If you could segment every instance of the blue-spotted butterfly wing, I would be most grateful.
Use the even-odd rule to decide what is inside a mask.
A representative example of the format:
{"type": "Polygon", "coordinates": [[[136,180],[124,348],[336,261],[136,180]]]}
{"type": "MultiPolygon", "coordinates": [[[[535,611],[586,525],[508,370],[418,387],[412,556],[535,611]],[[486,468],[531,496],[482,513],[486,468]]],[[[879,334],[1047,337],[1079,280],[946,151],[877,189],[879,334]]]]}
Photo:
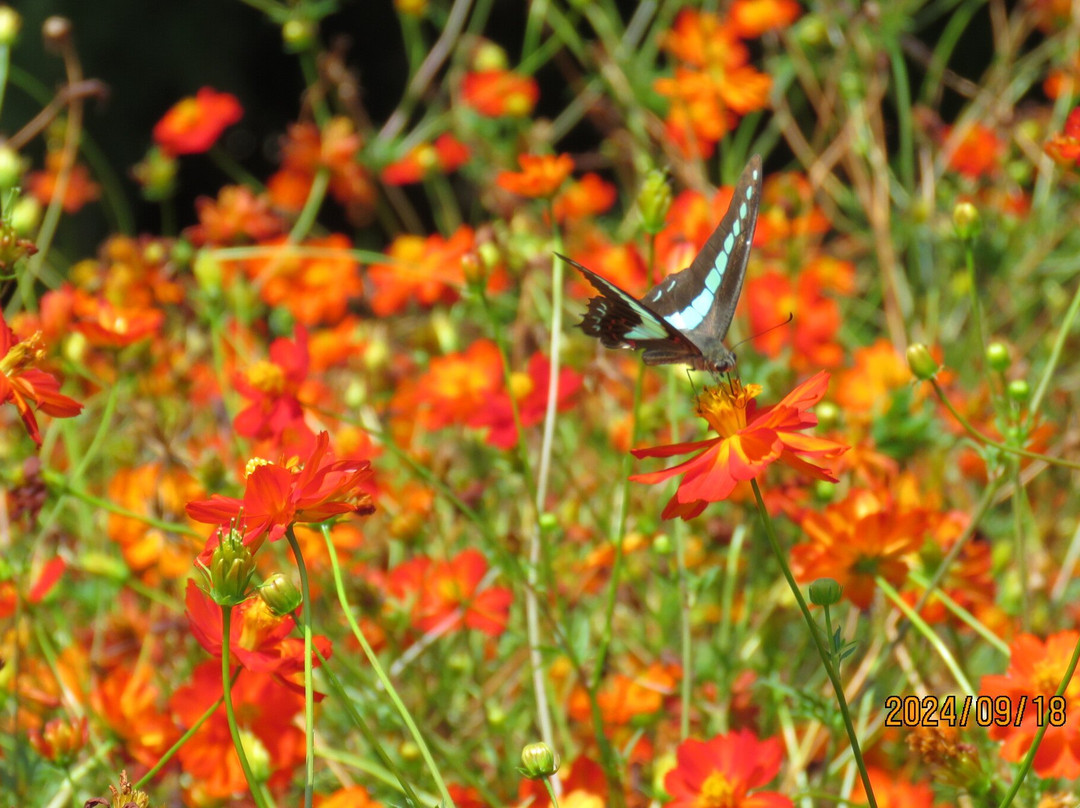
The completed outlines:
{"type": "Polygon", "coordinates": [[[761,190],[761,160],[755,155],[743,172],[728,209],[718,226],[689,267],[668,277],[639,300],[580,264],[564,256],[559,256],[577,268],[601,295],[591,299],[580,327],[588,334],[599,338],[606,347],[643,349],[643,361],[649,364],[685,363],[695,368],[723,372],[734,366],[735,357],[723,344],[741,289],[755,226],[761,190]]]}
{"type": "MultiPolygon", "coordinates": [[[[699,350],[704,366],[723,372],[735,364],[735,357],[723,344],[740,295],[755,229],[761,193],[761,159],[755,155],[749,162],[738,182],[725,215],[689,267],[671,275],[647,293],[641,302],[681,332],[699,350]]],[[[650,357],[648,350],[642,359],[649,364],[685,361],[680,354],[670,359],[658,351],[650,357]]]]}

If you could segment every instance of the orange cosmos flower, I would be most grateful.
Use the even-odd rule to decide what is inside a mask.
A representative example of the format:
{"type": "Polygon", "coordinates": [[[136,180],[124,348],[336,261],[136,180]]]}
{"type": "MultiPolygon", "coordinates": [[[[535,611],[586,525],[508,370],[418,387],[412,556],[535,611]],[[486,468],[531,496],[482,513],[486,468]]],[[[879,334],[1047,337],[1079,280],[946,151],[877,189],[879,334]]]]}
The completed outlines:
{"type": "Polygon", "coordinates": [[[195,97],[187,97],[178,102],[158,121],[153,130],[153,139],[165,153],[173,156],[206,152],[218,139],[224,130],[241,119],[244,112],[236,97],[228,93],[220,93],[209,87],[200,88],[195,97]]]}
{"type": "Polygon", "coordinates": [[[677,766],[665,775],[664,787],[672,798],[666,808],[793,808],[792,800],[777,792],[750,792],[770,782],[778,774],[783,758],[783,747],[778,737],[760,740],[748,729],[718,735],[707,741],[689,739],[681,743],[676,751],[677,766]]]}
{"type": "Polygon", "coordinates": [[[597,173],[589,172],[582,176],[580,180],[574,181],[554,200],[554,213],[556,220],[563,222],[577,222],[607,211],[615,203],[617,192],[615,186],[604,180],[597,173]]]}
{"type": "MultiPolygon", "coordinates": [[[[468,426],[490,429],[487,438],[488,444],[504,449],[512,448],[517,442],[518,434],[513,411],[511,395],[516,403],[521,426],[526,427],[541,423],[546,411],[551,362],[539,352],[530,357],[527,373],[516,372],[511,375],[511,391],[502,390],[488,399],[469,421],[468,426]]],[[[571,407],[582,384],[581,375],[569,368],[560,368],[556,409],[561,412],[571,407]]]]}
{"type": "Polygon", "coordinates": [[[465,351],[431,359],[427,373],[417,380],[414,407],[403,407],[397,402],[394,409],[408,409],[410,419],[417,419],[428,429],[439,429],[452,424],[463,424],[475,417],[503,387],[503,376],[501,356],[494,341],[480,338],[465,351]]]}
{"type": "MultiPolygon", "coordinates": [[[[675,693],[681,673],[678,665],[665,665],[656,662],[634,677],[623,674],[615,674],[606,680],[595,696],[605,725],[612,727],[627,725],[637,717],[655,713],[663,707],[665,698],[675,693]]],[[[569,698],[568,713],[573,720],[584,723],[591,719],[591,700],[583,685],[576,685],[569,698]]]]}
{"type": "MultiPolygon", "coordinates": [[[[144,582],[153,585],[160,585],[163,581],[181,579],[191,570],[191,557],[201,549],[201,542],[181,532],[172,532],[139,518],[110,512],[107,525],[108,536],[119,545],[128,568],[144,582]]],[[[121,468],[112,475],[108,490],[111,501],[134,514],[144,515],[165,522],[186,522],[183,509],[187,502],[203,494],[199,483],[178,464],[166,467],[160,461],[133,468],[121,468]]]]}
{"type": "Polygon", "coordinates": [[[257,195],[245,186],[228,185],[221,188],[216,200],[206,197],[200,197],[194,202],[199,224],[186,229],[185,234],[197,246],[226,246],[265,241],[281,234],[285,228],[284,220],[272,211],[266,195],[257,195]]]}
{"type": "Polygon", "coordinates": [[[798,3],[793,0],[735,0],[729,11],[732,27],[739,36],[747,39],[756,38],[767,31],[785,28],[791,25],[801,15],[801,9],[798,3]]]}
{"type": "Polygon", "coordinates": [[[539,97],[539,86],[533,78],[521,75],[511,70],[497,68],[471,72],[465,75],[461,87],[463,101],[482,115],[489,117],[500,117],[505,116],[523,118],[531,113],[539,97]]]}
{"type": "MultiPolygon", "coordinates": [[[[69,171],[62,204],[63,210],[68,213],[75,213],[87,203],[100,198],[100,187],[92,181],[86,167],[80,164],[74,164],[69,171]]],[[[35,198],[44,205],[50,204],[57,189],[59,175],[64,163],[63,152],[56,151],[47,153],[45,160],[46,170],[31,172],[27,178],[27,190],[35,198]]]]}
{"type": "MultiPolygon", "coordinates": [[[[245,528],[244,542],[255,552],[265,538],[274,541],[284,536],[286,528],[295,522],[320,522],[345,513],[369,514],[374,510],[366,485],[372,474],[369,461],[335,460],[329,449],[329,435],[325,431],[318,434],[314,447],[305,459],[293,458],[280,464],[254,460],[248,464],[253,467],[247,476],[244,498],[226,497],[215,493],[209,500],[188,503],[186,510],[189,516],[199,522],[225,527],[233,520],[238,520],[245,528]]],[[[208,543],[201,556],[206,560],[219,542],[216,534],[208,543]]]]}
{"type": "Polygon", "coordinates": [[[363,291],[363,282],[355,259],[350,255],[351,243],[343,234],[331,234],[323,238],[309,238],[299,245],[290,244],[284,235],[265,242],[264,247],[278,247],[262,257],[245,260],[244,264],[247,274],[256,284],[261,299],[269,305],[283,307],[290,311],[298,322],[311,326],[323,323],[336,323],[347,313],[350,300],[360,297],[363,291]]]}
{"type": "MultiPolygon", "coordinates": [[[[923,783],[913,783],[880,767],[868,766],[867,770],[872,786],[878,808],[934,808],[934,792],[930,785],[923,783]]],[[[859,805],[868,804],[864,787],[861,778],[857,778],[851,797],[854,804],[859,805]]]]}
{"type": "MultiPolygon", "coordinates": [[[[340,788],[325,798],[315,797],[314,805],[318,808],[381,808],[382,804],[371,798],[370,793],[362,786],[357,785],[340,788]]],[[[461,805],[455,794],[455,805],[461,805]]]]}
{"type": "MultiPolygon", "coordinates": [[[[114,667],[91,695],[91,701],[96,712],[120,738],[124,752],[148,768],[154,765],[180,734],[171,719],[158,705],[160,690],[151,680],[152,672],[148,666],[143,665],[134,669],[124,666],[114,667]]],[[[220,667],[217,677],[220,683],[220,667]]]]}
{"type": "Polygon", "coordinates": [[[55,417],[73,417],[80,413],[84,405],[58,392],[60,384],[55,377],[35,367],[47,355],[38,332],[25,341],[19,341],[0,313],[0,403],[13,402],[29,435],[39,447],[43,441],[31,403],[35,404],[37,409],[55,417]]]}
{"type": "Polygon", "coordinates": [[[905,359],[886,338],[880,338],[869,346],[857,348],[853,354],[854,366],[838,373],[836,393],[837,400],[844,402],[845,410],[852,418],[864,423],[882,414],[892,405],[892,392],[911,384],[912,374],[905,359]]]}
{"type": "Polygon", "coordinates": [[[1026,755],[1049,707],[1061,707],[1050,718],[1047,729],[1033,761],[1034,772],[1043,778],[1063,777],[1071,780],[1080,777],[1080,722],[1074,720],[1080,710],[1080,677],[1074,673],[1060,701],[1051,704],[1050,700],[1068,669],[1071,656],[1080,637],[1077,631],[1064,631],[1047,637],[1045,642],[1030,634],[1022,634],[1014,639],[1010,646],[1010,661],[1006,674],[983,676],[980,686],[980,696],[1004,697],[1011,706],[1010,721],[992,724],[988,732],[991,738],[1004,741],[1000,754],[1006,761],[1019,762],[1026,755]],[[1022,698],[1025,705],[1019,727],[1015,725],[1022,698]],[[1042,697],[1042,710],[1036,709],[1036,697],[1042,697]]]}
{"type": "Polygon", "coordinates": [[[385,167],[381,175],[382,181],[390,185],[402,185],[420,182],[433,173],[449,174],[467,162],[470,156],[470,152],[467,146],[447,132],[437,138],[433,144],[424,143],[413,147],[403,158],[385,167]]]}
{"type": "Polygon", "coordinates": [[[573,170],[573,159],[566,153],[557,156],[520,154],[518,160],[522,172],[500,172],[495,181],[500,187],[520,195],[535,198],[548,198],[554,195],[573,170]]]}
{"type": "Polygon", "coordinates": [[[317,171],[324,168],[330,172],[330,193],[345,209],[351,221],[362,223],[369,217],[375,202],[375,185],[357,157],[363,141],[351,121],[343,117],[335,117],[320,130],[314,123],[300,123],[290,126],[286,137],[282,144],[282,168],[268,180],[269,195],[274,202],[287,210],[298,212],[306,201],[312,182],[317,171]]]}
{"type": "Polygon", "coordinates": [[[376,315],[383,317],[402,312],[412,300],[426,307],[442,303],[447,304],[456,301],[465,282],[462,267],[462,258],[475,248],[475,233],[469,226],[461,226],[448,239],[436,234],[426,237],[407,234],[396,237],[386,252],[389,261],[370,265],[368,275],[375,288],[370,295],[370,304],[376,315]]]}
{"type": "Polygon", "coordinates": [[[685,154],[710,155],[717,141],[732,128],[741,115],[766,107],[772,78],[748,65],[750,51],[738,40],[736,30],[717,15],[684,8],[678,15],[671,31],[663,38],[662,47],[683,65],[676,65],[674,77],[657,79],[653,84],[657,92],[671,99],[672,104],[666,123],[668,132],[685,154]]]}
{"type": "Polygon", "coordinates": [[[76,318],[72,325],[73,329],[83,334],[92,345],[99,347],[121,348],[151,337],[158,333],[164,321],[164,313],[161,309],[146,307],[118,306],[103,298],[77,291],[74,300],[73,314],[76,318]]]}
{"type": "MultiPolygon", "coordinates": [[[[268,674],[246,670],[233,684],[232,695],[241,732],[249,736],[245,743],[257,744],[269,773],[269,786],[275,790],[289,786],[295,768],[305,759],[305,741],[303,729],[295,723],[295,718],[303,709],[303,696],[286,688],[268,674]]],[[[232,742],[225,711],[219,708],[202,724],[179,750],[177,756],[183,770],[197,784],[201,797],[223,800],[235,794],[248,792],[248,785],[232,742]]],[[[221,662],[209,659],[194,670],[190,682],[177,689],[170,698],[170,706],[183,726],[192,727],[222,694],[221,662]]]]}
{"type": "Polygon", "coordinates": [[[758,409],[755,400],[763,388],[752,384],[744,388],[738,379],[729,384],[705,389],[697,399],[696,410],[717,433],[718,437],[696,442],[633,450],[634,457],[668,457],[687,452],[699,452],[695,456],[674,467],[655,472],[631,475],[631,480],[652,484],[683,474],[683,481],[663,511],[662,518],[677,516],[688,519],[700,514],[708,503],[726,499],[740,482],[757,478],[773,463],[780,462],[817,479],[838,482],[829,469],[815,463],[838,458],[848,447],[833,441],[804,434],[804,430],[817,424],[817,418],[807,411],[824,396],[830,375],[821,371],[794,389],[776,405],[758,409]]]}
{"type": "Polygon", "coordinates": [[[1063,132],[1050,138],[1044,146],[1044,150],[1057,162],[1064,165],[1076,164],[1080,157],[1080,107],[1076,107],[1069,115],[1064,125],[1063,132]]]}
{"type": "MultiPolygon", "coordinates": [[[[966,131],[963,138],[949,157],[948,167],[964,176],[974,179],[989,175],[997,170],[1006,146],[992,129],[979,123],[974,123],[966,131]]],[[[951,134],[954,127],[946,127],[943,134],[947,140],[951,134]]]]}
{"type": "Polygon", "coordinates": [[[895,587],[902,586],[917,553],[923,544],[927,527],[927,513],[921,508],[894,500],[891,488],[883,487],[876,490],[854,489],[841,502],[831,504],[821,513],[809,512],[800,523],[810,541],[792,547],[791,560],[796,577],[801,581],[809,582],[822,577],[834,578],[844,588],[843,595],[860,608],[869,608],[875,589],[875,577],[881,575],[895,587]]]}
{"type": "Polygon", "coordinates": [[[398,565],[387,576],[387,590],[396,598],[409,604],[412,624],[421,633],[436,630],[443,634],[462,627],[475,628],[492,637],[499,636],[507,627],[509,608],[514,595],[505,587],[490,586],[480,590],[479,586],[489,567],[481,551],[469,548],[448,561],[435,561],[428,557],[420,556],[398,565]]]}

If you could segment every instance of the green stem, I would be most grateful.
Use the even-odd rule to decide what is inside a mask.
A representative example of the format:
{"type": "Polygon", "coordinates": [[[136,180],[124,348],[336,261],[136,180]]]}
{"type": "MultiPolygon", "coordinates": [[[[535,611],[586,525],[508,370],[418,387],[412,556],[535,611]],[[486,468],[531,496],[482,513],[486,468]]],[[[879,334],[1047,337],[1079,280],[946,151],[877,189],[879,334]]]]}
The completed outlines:
{"type": "Polygon", "coordinates": [[[324,537],[331,563],[337,595],[342,612],[372,669],[388,697],[407,728],[437,786],[441,799],[441,804],[447,808],[455,808],[455,803],[449,792],[442,776],[420,731],[393,684],[387,675],[376,655],[356,621],[353,609],[349,603],[345,592],[343,579],[335,548],[328,532],[324,531],[324,537]]]}
{"type": "Polygon", "coordinates": [[[304,808],[311,808],[313,799],[314,771],[314,707],[312,673],[312,651],[311,601],[308,576],[301,549],[291,524],[286,529],[286,535],[295,558],[300,579],[303,608],[301,625],[304,641],[304,681],[306,748],[305,766],[306,770],[304,800],[304,808]]]}
{"type": "Polygon", "coordinates": [[[878,808],[844,692],[843,685],[832,662],[832,656],[822,638],[822,634],[814,619],[796,582],[781,548],[770,516],[764,502],[756,479],[750,479],[751,486],[754,493],[760,517],[771,548],[808,627],[812,639],[817,649],[827,675],[833,687],[854,758],[859,771],[870,808],[878,808]]]}
{"type": "Polygon", "coordinates": [[[288,236],[287,241],[293,244],[301,242],[309,233],[314,224],[318,212],[324,200],[329,186],[330,174],[329,169],[324,167],[319,169],[316,173],[303,208],[288,236]]]}
{"type": "Polygon", "coordinates": [[[266,808],[262,785],[255,777],[252,771],[240,736],[233,705],[231,690],[230,662],[231,606],[222,605],[222,673],[223,695],[231,738],[254,801],[259,808],[266,808]]]}
{"type": "MultiPolygon", "coordinates": [[[[225,697],[223,693],[189,729],[167,750],[153,767],[134,784],[134,788],[141,788],[152,780],[156,775],[213,714],[223,702],[225,697]]],[[[232,676],[228,689],[235,683],[242,670],[238,668],[232,676]]]]}

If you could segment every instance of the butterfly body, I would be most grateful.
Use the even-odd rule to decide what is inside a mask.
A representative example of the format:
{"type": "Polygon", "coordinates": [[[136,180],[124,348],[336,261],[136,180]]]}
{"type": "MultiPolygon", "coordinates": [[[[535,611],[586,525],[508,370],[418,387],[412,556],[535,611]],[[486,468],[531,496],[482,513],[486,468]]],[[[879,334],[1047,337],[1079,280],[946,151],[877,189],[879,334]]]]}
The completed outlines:
{"type": "Polygon", "coordinates": [[[696,369],[722,373],[735,367],[735,356],[723,343],[740,294],[756,222],[761,193],[762,171],[760,157],[754,156],[744,170],[725,215],[689,267],[671,275],[638,299],[577,262],[560,256],[579,270],[600,294],[590,299],[580,328],[610,348],[643,349],[642,360],[649,365],[684,363],[696,369]]]}

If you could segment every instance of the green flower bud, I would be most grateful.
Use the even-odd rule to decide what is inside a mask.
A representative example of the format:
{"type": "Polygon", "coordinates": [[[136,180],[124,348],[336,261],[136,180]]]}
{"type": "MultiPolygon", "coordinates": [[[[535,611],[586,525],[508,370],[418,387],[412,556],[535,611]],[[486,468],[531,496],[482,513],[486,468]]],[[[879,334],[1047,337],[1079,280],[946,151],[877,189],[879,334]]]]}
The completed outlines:
{"type": "Polygon", "coordinates": [[[653,551],[660,555],[670,555],[674,550],[674,546],[671,537],[665,533],[661,533],[656,536],[652,543],[652,547],[653,551]]]}
{"type": "Polygon", "coordinates": [[[933,358],[925,345],[920,343],[914,343],[907,348],[907,357],[910,369],[915,377],[921,380],[931,379],[937,372],[940,366],[933,358]]]}
{"type": "Polygon", "coordinates": [[[559,770],[559,758],[552,749],[546,743],[538,742],[524,746],[521,753],[521,760],[522,766],[517,770],[528,779],[544,779],[553,775],[559,770]]]}
{"type": "Polygon", "coordinates": [[[273,573],[263,584],[258,587],[259,596],[275,616],[281,616],[290,614],[296,610],[302,602],[302,594],[292,580],[280,573],[273,573]]]}
{"type": "Polygon", "coordinates": [[[818,419],[818,427],[825,429],[830,429],[835,427],[840,423],[841,415],[840,409],[833,402],[822,402],[815,406],[814,413],[818,419]]]}
{"type": "Polygon", "coordinates": [[[219,606],[234,606],[239,604],[248,598],[250,582],[255,570],[255,564],[251,551],[243,543],[242,533],[233,526],[221,536],[220,544],[213,552],[208,572],[210,587],[210,595],[219,606]]]}
{"type": "Polygon", "coordinates": [[[408,761],[418,760],[421,755],[421,751],[418,745],[414,742],[410,740],[401,743],[398,750],[400,755],[403,760],[408,761]]]}
{"type": "Polygon", "coordinates": [[[978,211],[971,202],[960,202],[954,207],[952,217],[955,230],[958,237],[962,240],[969,240],[977,234],[980,228],[980,217],[978,211]]]}
{"type": "Polygon", "coordinates": [[[0,46],[11,46],[16,42],[21,28],[22,17],[13,9],[9,6],[0,6],[0,46]]]}
{"type": "Polygon", "coordinates": [[[131,169],[132,176],[141,187],[143,197],[148,201],[162,201],[171,197],[175,193],[178,162],[176,158],[168,155],[156,147],[151,147],[142,160],[131,169]]]}
{"type": "Polygon", "coordinates": [[[1009,382],[1007,386],[1007,394],[1011,400],[1017,403],[1022,404],[1026,403],[1030,396],[1031,391],[1028,382],[1022,379],[1017,379],[1009,382]]]}
{"type": "Polygon", "coordinates": [[[316,41],[317,27],[313,21],[308,19],[289,19],[282,27],[282,37],[287,53],[299,53],[310,49],[316,41]]]}
{"type": "Polygon", "coordinates": [[[992,369],[998,372],[1003,372],[1008,369],[1011,364],[1011,359],[1007,348],[1002,342],[993,342],[987,346],[985,353],[986,360],[992,369]]]}
{"type": "Polygon", "coordinates": [[[23,169],[23,161],[17,151],[9,146],[3,144],[0,148],[0,189],[9,189],[19,184],[23,169]]]}
{"type": "Polygon", "coordinates": [[[640,190],[637,201],[642,217],[642,224],[644,231],[652,235],[656,235],[664,228],[665,219],[672,202],[672,192],[665,172],[654,169],[648,172],[640,190]]]}
{"type": "Polygon", "coordinates": [[[485,714],[488,724],[494,729],[498,729],[504,726],[508,718],[507,711],[498,703],[492,701],[485,704],[485,714]]]}
{"type": "Polygon", "coordinates": [[[36,232],[40,224],[43,212],[43,207],[37,199],[31,196],[22,196],[16,202],[11,213],[11,226],[21,237],[32,237],[36,232]]]}
{"type": "Polygon", "coordinates": [[[840,601],[842,595],[843,587],[835,580],[831,578],[819,578],[809,585],[809,596],[810,600],[813,604],[821,606],[834,605],[840,601]]]}
{"type": "Polygon", "coordinates": [[[545,512],[540,514],[538,521],[539,526],[542,532],[547,532],[555,529],[559,526],[559,521],[556,514],[549,512],[545,512]]]}

